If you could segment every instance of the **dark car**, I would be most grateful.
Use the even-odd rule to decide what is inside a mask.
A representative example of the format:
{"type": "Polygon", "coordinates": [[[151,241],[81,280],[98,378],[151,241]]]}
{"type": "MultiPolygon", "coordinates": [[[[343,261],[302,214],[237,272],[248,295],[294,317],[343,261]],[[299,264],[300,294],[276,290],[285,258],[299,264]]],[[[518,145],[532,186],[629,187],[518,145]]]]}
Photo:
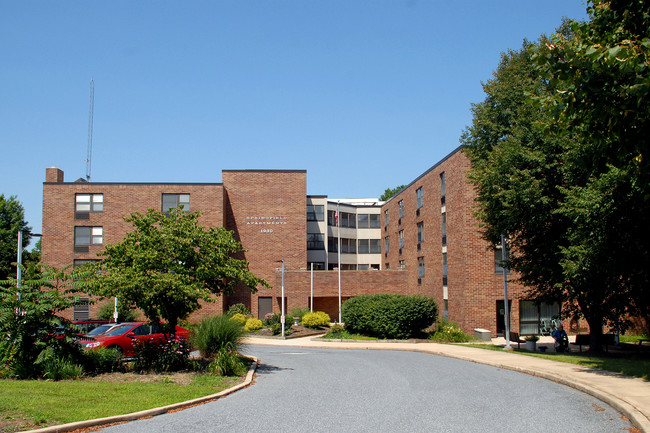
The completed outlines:
{"type": "Polygon", "coordinates": [[[86,334],[101,325],[112,323],[108,320],[86,320],[84,321],[73,321],[72,323],[74,327],[80,329],[79,334],[86,334]]]}
{"type": "MultiPolygon", "coordinates": [[[[134,343],[138,341],[150,341],[156,343],[161,344],[166,340],[165,335],[161,331],[159,325],[151,325],[145,322],[132,322],[118,325],[104,333],[93,338],[88,339],[84,338],[80,342],[84,347],[89,348],[104,347],[117,349],[122,353],[124,357],[133,357],[135,354],[134,347],[134,343]]],[[[176,338],[188,339],[191,331],[176,325],[176,338]]]]}

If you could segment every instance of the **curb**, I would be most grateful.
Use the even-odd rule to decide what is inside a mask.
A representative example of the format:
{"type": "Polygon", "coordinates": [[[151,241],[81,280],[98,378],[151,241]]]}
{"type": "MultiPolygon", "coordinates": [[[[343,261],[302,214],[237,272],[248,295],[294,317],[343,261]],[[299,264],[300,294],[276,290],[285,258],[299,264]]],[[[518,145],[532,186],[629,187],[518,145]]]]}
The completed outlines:
{"type": "Polygon", "coordinates": [[[66,432],[104,425],[121,423],[154,416],[177,410],[181,410],[188,407],[205,403],[221,398],[241,389],[247,387],[252,383],[254,374],[258,364],[258,358],[251,356],[246,356],[253,360],[246,375],[245,380],[241,383],[218,393],[186,401],[165,406],[132,413],[82,421],[52,426],[23,432],[24,433],[53,433],[66,432]]]}

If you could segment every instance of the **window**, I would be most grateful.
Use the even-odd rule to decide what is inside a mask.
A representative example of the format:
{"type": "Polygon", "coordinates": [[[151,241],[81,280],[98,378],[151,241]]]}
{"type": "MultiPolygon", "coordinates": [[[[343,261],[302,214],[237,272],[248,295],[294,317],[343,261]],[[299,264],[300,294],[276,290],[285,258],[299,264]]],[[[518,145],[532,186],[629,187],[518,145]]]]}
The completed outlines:
{"type": "Polygon", "coordinates": [[[403,217],[404,215],[404,205],[403,200],[401,200],[398,202],[399,210],[399,217],[400,221],[403,217]]]}
{"type": "Polygon", "coordinates": [[[390,263],[386,262],[388,263],[385,263],[385,270],[389,270],[390,268],[390,263]]]}
{"type": "Polygon", "coordinates": [[[103,194],[75,194],[75,212],[103,212],[103,194]]]}
{"type": "Polygon", "coordinates": [[[77,297],[73,305],[73,320],[90,320],[90,298],[86,297],[77,297]]]}
{"type": "Polygon", "coordinates": [[[387,227],[389,223],[389,212],[390,211],[386,210],[384,212],[385,221],[384,222],[384,226],[387,227]]]}
{"type": "Polygon", "coordinates": [[[359,254],[370,254],[369,239],[359,239],[358,242],[358,250],[359,254]]]}
{"type": "Polygon", "coordinates": [[[101,261],[98,259],[74,259],[73,262],[73,269],[84,265],[88,263],[95,263],[101,261]]]}
{"type": "Polygon", "coordinates": [[[324,235],[321,233],[307,233],[307,250],[325,250],[324,241],[324,235]]]}
{"type": "Polygon", "coordinates": [[[190,194],[162,194],[162,212],[168,212],[172,208],[182,208],[184,212],[190,212],[190,194]]]}
{"type": "Polygon", "coordinates": [[[446,246],[447,244],[446,221],[446,213],[444,212],[441,214],[442,218],[442,246],[446,246]]]}
{"type": "Polygon", "coordinates": [[[368,270],[370,269],[370,265],[366,264],[360,264],[357,266],[357,270],[368,270]]]}
{"type": "Polygon", "coordinates": [[[387,236],[384,238],[385,242],[385,253],[388,253],[389,251],[390,242],[389,240],[389,236],[387,236]]]}
{"type": "Polygon", "coordinates": [[[399,263],[399,268],[401,269],[405,269],[406,265],[405,267],[405,260],[400,260],[399,263]]]}
{"type": "Polygon", "coordinates": [[[421,222],[417,224],[417,233],[418,243],[420,243],[424,241],[424,222],[421,222]]]}
{"type": "Polygon", "coordinates": [[[404,243],[405,245],[404,238],[404,230],[400,230],[399,233],[399,246],[400,248],[404,248],[404,243]]]}
{"type": "Polygon", "coordinates": [[[358,214],[358,228],[368,228],[369,226],[369,215],[367,214],[358,214]]]}
{"type": "Polygon", "coordinates": [[[323,262],[308,262],[307,265],[307,269],[310,270],[311,270],[311,266],[313,265],[313,270],[324,270],[325,268],[325,263],[323,262]]]}
{"type": "Polygon", "coordinates": [[[441,205],[444,206],[445,204],[446,189],[445,180],[445,174],[443,171],[440,175],[441,181],[441,205]]]}
{"type": "MultiPolygon", "coordinates": [[[[503,267],[502,252],[501,245],[499,244],[495,246],[494,256],[495,270],[495,274],[503,274],[504,269],[503,267]]],[[[509,258],[509,251],[506,247],[506,262],[509,258]]],[[[510,271],[506,269],[506,273],[510,273],[510,271]]]]}
{"type": "Polygon", "coordinates": [[[381,240],[379,239],[371,239],[370,242],[370,253],[373,254],[380,254],[381,252],[381,240]]]}
{"type": "Polygon", "coordinates": [[[418,276],[419,278],[423,278],[425,275],[425,268],[424,257],[418,257],[418,276]]]}
{"type": "MultiPolygon", "coordinates": [[[[356,239],[341,238],[341,253],[348,254],[356,254],[356,239]]],[[[334,237],[328,237],[328,248],[329,252],[338,252],[338,239],[334,237]]]]}
{"type": "Polygon", "coordinates": [[[445,278],[447,275],[447,253],[443,253],[442,256],[442,273],[445,278]]]}
{"type": "Polygon", "coordinates": [[[103,227],[75,227],[74,240],[75,246],[103,245],[103,227]]]}
{"type": "Polygon", "coordinates": [[[423,188],[421,187],[416,190],[417,202],[417,209],[418,209],[422,208],[423,204],[423,188]]]}
{"type": "MultiPolygon", "coordinates": [[[[339,212],[339,226],[342,227],[356,228],[356,223],[357,215],[353,213],[339,212]]],[[[336,212],[334,211],[328,210],[328,225],[332,226],[336,226],[336,220],[335,216],[336,212]]]]}
{"type": "Polygon", "coordinates": [[[324,206],[322,205],[307,205],[307,221],[324,221],[324,206]]]}
{"type": "Polygon", "coordinates": [[[380,228],[380,214],[358,214],[358,228],[380,228]]]}

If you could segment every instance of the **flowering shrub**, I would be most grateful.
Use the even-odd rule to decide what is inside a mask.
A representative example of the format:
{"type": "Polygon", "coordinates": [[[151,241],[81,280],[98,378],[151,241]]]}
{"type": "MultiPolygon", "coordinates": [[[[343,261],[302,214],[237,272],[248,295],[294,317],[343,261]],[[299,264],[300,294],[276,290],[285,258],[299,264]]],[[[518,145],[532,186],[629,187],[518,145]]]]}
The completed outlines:
{"type": "Polygon", "coordinates": [[[247,332],[249,332],[261,329],[263,326],[263,324],[261,320],[252,318],[249,318],[246,322],[244,329],[247,332]]]}
{"type": "Polygon", "coordinates": [[[246,322],[247,319],[246,318],[243,314],[239,313],[237,313],[230,317],[230,320],[232,320],[238,323],[242,326],[244,326],[246,322]]]}
{"type": "Polygon", "coordinates": [[[305,326],[311,328],[316,328],[329,325],[331,320],[328,314],[321,311],[316,311],[318,312],[313,312],[307,313],[303,316],[302,323],[305,326]]]}
{"type": "Polygon", "coordinates": [[[452,322],[442,321],[438,325],[435,333],[431,334],[428,339],[439,341],[454,342],[466,342],[474,338],[467,334],[460,329],[458,325],[452,322]]]}
{"type": "Polygon", "coordinates": [[[162,343],[157,342],[150,338],[134,342],[134,349],[136,354],[133,365],[134,371],[144,371],[167,372],[177,371],[185,369],[188,364],[188,358],[191,351],[191,345],[185,339],[177,337],[173,335],[168,335],[162,343]]]}

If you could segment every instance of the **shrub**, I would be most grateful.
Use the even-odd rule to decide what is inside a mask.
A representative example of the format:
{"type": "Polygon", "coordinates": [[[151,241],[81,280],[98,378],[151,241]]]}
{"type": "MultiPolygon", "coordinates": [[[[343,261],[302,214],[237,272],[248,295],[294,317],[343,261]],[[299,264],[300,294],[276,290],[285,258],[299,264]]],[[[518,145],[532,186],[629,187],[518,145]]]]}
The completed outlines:
{"type": "Polygon", "coordinates": [[[342,318],[349,332],[386,338],[402,339],[416,337],[426,328],[432,325],[438,317],[437,305],[434,299],[419,295],[408,296],[389,294],[379,294],[375,295],[364,295],[349,299],[344,302],[342,308],[342,318]]]}
{"type": "Polygon", "coordinates": [[[251,313],[246,306],[242,303],[231,305],[225,314],[226,316],[231,317],[237,314],[240,314],[244,316],[249,316],[252,314],[251,313]]]}
{"type": "Polygon", "coordinates": [[[246,322],[244,329],[247,332],[249,332],[261,329],[263,326],[263,324],[261,320],[252,318],[249,318],[246,322]]]}
{"type": "Polygon", "coordinates": [[[297,317],[299,318],[298,323],[301,323],[302,319],[303,318],[305,314],[310,313],[310,308],[294,307],[289,313],[287,317],[293,322],[293,318],[297,317]]]}
{"type": "Polygon", "coordinates": [[[109,373],[111,372],[118,371],[121,363],[122,353],[115,349],[114,349],[101,346],[93,349],[85,349],[83,352],[83,366],[86,373],[95,374],[109,373]]]}
{"type": "Polygon", "coordinates": [[[244,326],[246,322],[247,319],[246,318],[243,314],[239,313],[237,313],[232,316],[230,316],[230,320],[234,322],[239,324],[240,326],[244,326]]]}
{"type": "Polygon", "coordinates": [[[273,335],[277,335],[281,333],[281,330],[282,328],[280,323],[273,323],[270,327],[272,334],[273,335]]]}
{"type": "Polygon", "coordinates": [[[83,373],[83,368],[70,360],[57,355],[56,351],[51,346],[42,351],[36,359],[35,364],[41,367],[43,378],[58,381],[58,380],[73,379],[79,378],[83,373]]]}
{"type": "MultiPolygon", "coordinates": [[[[138,317],[137,312],[129,308],[122,303],[118,301],[117,309],[118,311],[118,322],[130,322],[135,321],[138,317]]],[[[98,317],[99,319],[112,321],[114,317],[114,302],[106,302],[100,306],[98,313],[98,317]]]]}
{"type": "Polygon", "coordinates": [[[321,311],[317,311],[319,312],[307,313],[303,316],[302,323],[305,326],[311,328],[317,328],[323,326],[328,326],[331,321],[329,315],[321,311]]]}
{"type": "Polygon", "coordinates": [[[203,356],[210,358],[214,356],[219,350],[225,347],[233,347],[236,351],[241,343],[244,331],[239,323],[228,318],[228,316],[213,316],[204,318],[198,326],[192,337],[192,342],[200,351],[203,356]]]}
{"type": "Polygon", "coordinates": [[[429,339],[437,341],[456,342],[466,342],[476,338],[469,335],[462,331],[458,325],[452,322],[446,320],[442,320],[437,326],[435,332],[429,336],[429,339]]]}
{"type": "Polygon", "coordinates": [[[208,365],[208,371],[212,374],[223,376],[239,376],[245,374],[247,370],[247,366],[242,360],[237,351],[230,347],[227,346],[222,348],[218,351],[214,360],[208,365]]]}
{"type": "Polygon", "coordinates": [[[139,340],[134,343],[134,348],[136,355],[133,364],[133,370],[138,371],[172,372],[185,369],[189,365],[187,361],[191,350],[191,345],[185,339],[177,337],[174,335],[168,335],[162,344],[151,339],[139,340]]]}

